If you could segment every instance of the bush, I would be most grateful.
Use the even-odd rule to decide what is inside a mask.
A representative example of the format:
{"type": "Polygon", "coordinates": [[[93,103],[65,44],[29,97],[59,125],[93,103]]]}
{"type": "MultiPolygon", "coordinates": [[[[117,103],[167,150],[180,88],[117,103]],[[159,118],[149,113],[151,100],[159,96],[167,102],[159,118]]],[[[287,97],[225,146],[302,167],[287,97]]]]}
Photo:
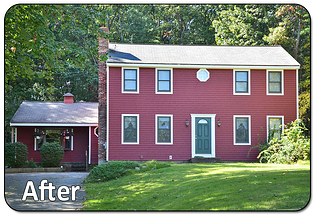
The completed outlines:
{"type": "Polygon", "coordinates": [[[168,167],[172,166],[171,165],[171,163],[163,162],[159,162],[155,160],[150,160],[152,161],[147,161],[147,162],[142,164],[141,167],[141,171],[144,172],[150,170],[158,169],[168,167]]]}
{"type": "Polygon", "coordinates": [[[27,146],[20,142],[17,142],[13,143],[6,143],[5,146],[5,165],[9,167],[22,167],[27,161],[28,151],[27,146]]]}
{"type": "Polygon", "coordinates": [[[52,142],[54,143],[46,143],[41,146],[40,150],[42,165],[44,167],[55,167],[60,166],[60,164],[64,156],[64,151],[61,145],[57,142],[52,142]]]}
{"type": "Polygon", "coordinates": [[[287,124],[286,128],[281,135],[281,140],[274,138],[269,141],[267,149],[261,151],[258,157],[261,161],[265,161],[269,163],[289,163],[287,164],[295,163],[299,160],[310,160],[310,139],[304,137],[304,132],[305,128],[301,120],[295,120],[295,121],[287,124]]]}
{"type": "Polygon", "coordinates": [[[125,175],[131,170],[132,170],[136,167],[139,167],[139,164],[133,161],[110,161],[110,162],[103,164],[97,166],[92,169],[89,174],[85,180],[85,182],[101,182],[108,181],[114,179],[116,179],[125,175]]]}

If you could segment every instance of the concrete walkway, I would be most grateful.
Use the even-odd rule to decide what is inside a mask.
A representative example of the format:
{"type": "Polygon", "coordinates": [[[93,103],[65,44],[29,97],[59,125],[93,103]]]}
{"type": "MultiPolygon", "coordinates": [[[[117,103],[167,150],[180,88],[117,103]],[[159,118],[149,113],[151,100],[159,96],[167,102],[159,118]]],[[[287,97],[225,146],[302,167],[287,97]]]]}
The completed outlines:
{"type": "MultiPolygon", "coordinates": [[[[85,196],[85,193],[83,189],[82,183],[84,179],[89,173],[67,172],[57,173],[21,173],[5,174],[5,198],[7,203],[12,209],[20,211],[43,210],[47,211],[64,210],[78,210],[82,207],[82,203],[85,196]],[[49,192],[46,188],[44,197],[45,195],[44,201],[40,201],[41,195],[41,191],[39,188],[43,179],[45,179],[49,181],[44,185],[48,187],[48,183],[52,183],[53,186],[55,186],[55,190],[52,190],[52,196],[55,197],[55,201],[49,201],[49,192]],[[39,201],[34,201],[34,198],[31,196],[27,196],[26,201],[22,201],[22,199],[26,185],[28,181],[32,181],[34,185],[39,201]],[[57,192],[58,188],[63,185],[68,186],[69,188],[69,195],[63,194],[62,197],[69,197],[69,201],[61,201],[58,199],[57,192]],[[80,185],[80,189],[75,192],[76,201],[72,201],[71,191],[71,187],[80,185]]],[[[31,187],[27,192],[32,193],[31,187]]],[[[66,191],[65,189],[62,189],[62,193],[66,191]]]]}

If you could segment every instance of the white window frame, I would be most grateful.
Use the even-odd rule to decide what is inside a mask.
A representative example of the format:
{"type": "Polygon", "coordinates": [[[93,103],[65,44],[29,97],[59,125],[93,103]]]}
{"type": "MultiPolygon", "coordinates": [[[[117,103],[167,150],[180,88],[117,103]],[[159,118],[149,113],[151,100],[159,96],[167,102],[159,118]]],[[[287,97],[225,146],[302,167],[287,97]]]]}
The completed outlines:
{"type": "Polygon", "coordinates": [[[121,67],[121,92],[124,93],[139,94],[139,67],[121,67]],[[137,80],[136,78],[137,86],[137,90],[135,91],[128,91],[124,90],[124,70],[126,69],[135,70],[137,71],[136,75],[137,73],[137,80]]]}
{"type": "Polygon", "coordinates": [[[121,117],[121,144],[131,145],[134,144],[139,144],[139,114],[122,114],[121,117]],[[133,116],[137,117],[137,139],[136,137],[137,141],[135,142],[124,142],[124,117],[127,116],[133,116]]]}
{"type": "Polygon", "coordinates": [[[233,115],[233,133],[234,145],[251,145],[251,115],[233,115]],[[248,131],[249,129],[248,134],[248,143],[236,143],[236,119],[237,117],[244,118],[248,118],[248,124],[249,122],[248,131]]]}
{"type": "Polygon", "coordinates": [[[158,145],[173,145],[173,115],[171,114],[155,114],[155,144],[158,145]],[[158,117],[170,117],[170,142],[158,142],[158,117]]]}
{"type": "Polygon", "coordinates": [[[206,69],[199,69],[196,74],[197,79],[201,82],[205,82],[210,78],[210,74],[208,70],[206,69]],[[202,80],[199,78],[199,74],[201,71],[205,71],[208,75],[207,79],[206,80],[202,80]]]}
{"type": "Polygon", "coordinates": [[[267,69],[266,72],[266,95],[284,95],[284,70],[280,69],[282,70],[276,69],[267,69]],[[281,93],[269,93],[269,72],[281,72],[281,93]]]}
{"type": "Polygon", "coordinates": [[[267,115],[266,117],[267,123],[266,121],[267,125],[267,141],[270,141],[268,140],[269,134],[269,119],[272,118],[281,118],[282,120],[281,134],[282,132],[283,134],[284,126],[284,116],[282,115],[267,115]]]}
{"type": "Polygon", "coordinates": [[[251,95],[251,70],[249,69],[233,69],[233,95],[251,95]],[[247,72],[248,74],[248,92],[236,92],[236,72],[242,72],[240,71],[247,72]]]}
{"type": "Polygon", "coordinates": [[[155,94],[173,94],[173,68],[155,68],[155,94]],[[170,70],[170,92],[168,92],[158,91],[158,70],[170,70]]]}
{"type": "MultiPolygon", "coordinates": [[[[71,136],[71,143],[70,150],[64,150],[67,151],[72,151],[74,150],[74,146],[73,142],[74,144],[73,140],[73,136],[71,136]]],[[[37,150],[36,138],[35,136],[34,139],[34,151],[40,150],[38,148],[37,150]]],[[[49,128],[42,128],[42,130],[46,132],[46,130],[49,130],[49,128]]],[[[71,128],[71,132],[74,133],[73,128],[71,128]]],[[[37,127],[34,129],[35,133],[37,129],[38,129],[37,127]]],[[[43,143],[44,144],[47,142],[43,143]]],[[[61,127],[60,129],[62,129],[61,127]]],[[[57,128],[56,130],[58,130],[57,128]]]]}

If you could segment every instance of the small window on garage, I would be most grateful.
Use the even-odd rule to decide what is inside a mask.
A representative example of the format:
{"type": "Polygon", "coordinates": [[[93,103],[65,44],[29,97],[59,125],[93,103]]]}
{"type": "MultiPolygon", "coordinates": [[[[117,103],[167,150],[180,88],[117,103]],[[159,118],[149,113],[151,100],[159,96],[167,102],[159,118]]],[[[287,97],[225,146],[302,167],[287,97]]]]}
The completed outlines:
{"type": "Polygon", "coordinates": [[[210,73],[205,69],[200,69],[199,71],[198,69],[197,75],[197,79],[202,82],[206,82],[210,77],[210,73]]]}

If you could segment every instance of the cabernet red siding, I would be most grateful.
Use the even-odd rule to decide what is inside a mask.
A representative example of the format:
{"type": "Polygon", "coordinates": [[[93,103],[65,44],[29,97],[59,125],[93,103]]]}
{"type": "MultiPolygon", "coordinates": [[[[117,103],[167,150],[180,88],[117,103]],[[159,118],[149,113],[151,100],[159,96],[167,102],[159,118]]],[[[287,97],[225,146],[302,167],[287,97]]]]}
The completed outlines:
{"type": "MultiPolygon", "coordinates": [[[[64,158],[61,162],[80,162],[85,163],[86,161],[85,151],[89,149],[89,127],[70,127],[74,129],[73,130],[74,135],[73,140],[73,151],[69,150],[65,150],[64,158]]],[[[34,138],[32,135],[35,130],[35,127],[17,127],[17,141],[22,142],[27,146],[28,150],[28,161],[33,157],[34,162],[41,162],[40,155],[40,151],[34,151],[34,138]]],[[[92,127],[91,138],[91,164],[98,164],[98,138],[94,134],[94,127],[92,127]]]]}
{"type": "Polygon", "coordinates": [[[284,70],[284,95],[266,95],[266,69],[251,69],[250,77],[251,95],[233,95],[233,69],[207,69],[210,73],[210,78],[205,82],[201,82],[196,78],[196,74],[199,69],[185,69],[173,68],[173,94],[155,94],[155,68],[139,68],[139,94],[121,93],[121,67],[110,67],[108,83],[109,95],[109,113],[108,118],[109,122],[108,133],[108,160],[169,160],[169,155],[172,155],[172,160],[188,160],[191,156],[191,114],[216,114],[215,131],[215,146],[216,156],[224,160],[256,160],[258,152],[254,148],[248,159],[247,154],[250,148],[258,144],[258,133],[262,138],[266,137],[266,115],[277,115],[284,116],[284,124],[297,119],[297,109],[296,70],[284,70]],[[173,145],[155,145],[155,114],[173,114],[173,145]],[[129,145],[121,144],[121,114],[139,114],[139,145],[129,145]],[[233,115],[251,115],[251,145],[234,145],[233,134],[233,115]],[[219,119],[222,126],[216,126],[219,119]],[[189,126],[184,125],[187,119],[189,122],[189,126]]]}

